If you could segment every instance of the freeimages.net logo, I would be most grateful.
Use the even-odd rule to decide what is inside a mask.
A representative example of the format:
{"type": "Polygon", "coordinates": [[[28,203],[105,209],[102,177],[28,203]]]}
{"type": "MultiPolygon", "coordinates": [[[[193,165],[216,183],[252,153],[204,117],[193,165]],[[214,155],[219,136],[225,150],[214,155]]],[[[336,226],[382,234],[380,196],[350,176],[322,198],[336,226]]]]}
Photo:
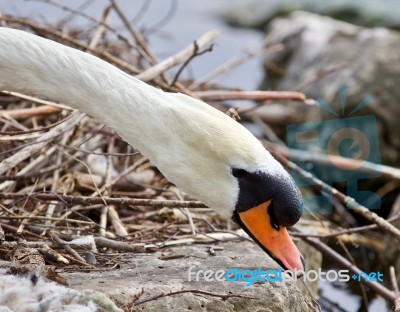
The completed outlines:
{"type": "MultiPolygon", "coordinates": [[[[345,112],[347,92],[347,86],[341,86],[339,90],[341,109],[341,116],[326,103],[322,99],[318,99],[318,103],[321,108],[338,118],[316,122],[310,122],[288,126],[286,131],[288,148],[292,150],[292,156],[299,151],[307,151],[312,158],[317,158],[323,161],[309,161],[306,156],[303,161],[294,160],[297,164],[330,185],[340,182],[345,182],[347,187],[347,194],[361,204],[372,209],[380,209],[381,199],[376,193],[359,189],[358,184],[359,180],[374,178],[380,176],[379,170],[372,171],[362,169],[366,161],[379,165],[381,161],[380,155],[377,123],[374,115],[354,117],[352,115],[372,102],[372,96],[366,96],[346,117],[345,112]],[[344,157],[352,161],[343,161],[344,157]]],[[[304,196],[304,201],[313,213],[328,214],[332,212],[332,202],[328,194],[324,195],[312,195],[304,196]]],[[[294,178],[300,187],[313,186],[308,182],[304,181],[301,177],[293,173],[294,178]]]]}

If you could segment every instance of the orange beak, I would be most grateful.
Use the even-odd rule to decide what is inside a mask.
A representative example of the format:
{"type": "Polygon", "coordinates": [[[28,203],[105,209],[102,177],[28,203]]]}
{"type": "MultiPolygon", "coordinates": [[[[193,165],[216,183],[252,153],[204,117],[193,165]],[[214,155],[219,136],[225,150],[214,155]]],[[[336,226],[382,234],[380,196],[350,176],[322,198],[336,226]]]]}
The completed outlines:
{"type": "Polygon", "coordinates": [[[260,205],[243,212],[238,212],[239,222],[242,227],[262,248],[265,251],[277,262],[284,268],[292,271],[296,270],[304,270],[304,259],[288,233],[285,227],[280,227],[276,229],[272,226],[271,219],[268,213],[268,209],[272,201],[270,200],[260,205]]]}

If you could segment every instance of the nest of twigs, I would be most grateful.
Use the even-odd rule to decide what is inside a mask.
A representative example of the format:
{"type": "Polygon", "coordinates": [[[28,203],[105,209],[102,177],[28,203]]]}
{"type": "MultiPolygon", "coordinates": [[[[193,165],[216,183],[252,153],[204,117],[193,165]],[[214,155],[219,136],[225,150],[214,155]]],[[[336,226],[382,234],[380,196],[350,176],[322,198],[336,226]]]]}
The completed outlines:
{"type": "MultiPolygon", "coordinates": [[[[9,91],[0,93],[0,140],[0,259],[18,273],[39,269],[50,278],[65,283],[63,279],[45,265],[49,263],[69,271],[77,269],[113,268],[119,264],[115,253],[134,252],[151,252],[174,245],[236,239],[245,239],[235,224],[217,214],[194,199],[189,197],[165,179],[162,175],[149,161],[120,138],[113,130],[91,118],[49,99],[41,99],[32,95],[17,94],[9,91]]],[[[212,42],[216,35],[213,31],[199,38],[172,58],[161,62],[157,60],[140,33],[126,18],[114,1],[112,7],[120,16],[126,27],[129,38],[107,24],[107,17],[111,7],[106,9],[102,21],[94,21],[96,26],[91,31],[75,30],[65,31],[65,25],[50,27],[41,25],[33,21],[9,16],[0,16],[0,22],[5,26],[24,29],[100,57],[130,74],[165,90],[182,92],[202,99],[223,110],[236,119],[240,118],[236,110],[219,104],[226,99],[248,99],[260,102],[270,100],[290,100],[312,105],[303,94],[295,92],[245,92],[225,89],[202,82],[179,82],[179,75],[192,59],[212,49],[212,42]],[[172,66],[179,66],[175,76],[171,77],[165,72],[172,66]],[[103,35],[106,31],[115,35],[115,41],[103,35]],[[190,88],[194,83],[198,89],[190,88]]],[[[400,232],[388,223],[314,177],[308,175],[288,160],[287,151],[270,142],[265,142],[271,151],[285,166],[310,179],[319,191],[331,192],[337,201],[349,207],[374,224],[371,228],[347,229],[332,232],[330,227],[324,229],[321,237],[333,237],[379,227],[400,240],[400,232]]],[[[294,233],[341,265],[354,269],[338,254],[316,238],[311,238],[297,229],[294,233]]],[[[263,127],[266,138],[274,132],[259,118],[245,117],[246,121],[263,127]]],[[[382,291],[384,298],[394,302],[395,294],[382,291]]],[[[214,76],[227,71],[226,67],[214,76]]],[[[379,288],[373,290],[380,293],[379,288]]]]}
{"type": "MultiPolygon", "coordinates": [[[[47,262],[61,265],[68,270],[84,265],[88,267],[101,266],[111,267],[116,264],[107,257],[107,252],[150,252],[166,246],[188,242],[214,241],[198,234],[226,230],[231,231],[234,225],[200,203],[190,198],[166,180],[149,161],[120,138],[113,130],[91,118],[57,103],[11,92],[3,92],[0,96],[0,103],[2,108],[0,125],[2,141],[0,153],[1,169],[0,188],[2,193],[0,213],[0,225],[5,232],[5,240],[0,249],[0,257],[4,260],[11,260],[17,246],[38,247],[47,262]],[[96,236],[96,240],[73,241],[88,236],[96,236]],[[199,208],[190,212],[186,207],[199,208]]],[[[103,38],[94,48],[81,42],[90,42],[92,34],[75,31],[62,35],[57,28],[45,28],[35,22],[8,16],[2,16],[7,26],[26,29],[66,44],[86,50],[101,56],[117,65],[126,64],[121,68],[127,70],[132,63],[139,66],[144,56],[127,45],[128,39],[117,42],[109,42],[103,38]]],[[[154,85],[165,87],[166,82],[161,75],[153,80],[154,85]]],[[[173,89],[180,84],[175,82],[173,89]]]]}

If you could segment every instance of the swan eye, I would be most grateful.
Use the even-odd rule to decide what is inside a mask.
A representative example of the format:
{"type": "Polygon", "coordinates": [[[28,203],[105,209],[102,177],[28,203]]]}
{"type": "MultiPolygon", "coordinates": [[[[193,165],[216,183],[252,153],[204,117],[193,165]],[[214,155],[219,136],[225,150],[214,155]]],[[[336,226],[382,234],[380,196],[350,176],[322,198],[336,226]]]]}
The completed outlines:
{"type": "Polygon", "coordinates": [[[249,173],[249,172],[243,169],[236,168],[232,168],[232,175],[237,178],[242,178],[246,177],[249,173]]]}
{"type": "Polygon", "coordinates": [[[268,209],[267,208],[267,212],[270,218],[271,225],[274,229],[278,231],[280,227],[275,214],[275,210],[274,201],[272,200],[270,205],[268,209]]]}

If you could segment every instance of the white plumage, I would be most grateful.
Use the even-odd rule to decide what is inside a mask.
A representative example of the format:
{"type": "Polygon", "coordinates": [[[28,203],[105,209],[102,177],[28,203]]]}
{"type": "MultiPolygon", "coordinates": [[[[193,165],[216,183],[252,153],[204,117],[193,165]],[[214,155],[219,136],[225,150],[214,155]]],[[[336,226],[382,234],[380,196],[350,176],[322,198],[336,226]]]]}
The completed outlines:
{"type": "Polygon", "coordinates": [[[94,312],[98,311],[123,312],[105,295],[95,291],[86,290],[82,292],[48,281],[34,273],[23,276],[12,275],[8,273],[4,269],[0,269],[0,312],[39,312],[43,311],[62,312],[94,312]]]}
{"type": "Polygon", "coordinates": [[[281,166],[249,131],[223,113],[200,101],[182,94],[164,92],[138,80],[96,57],[51,41],[14,29],[0,28],[0,88],[25,93],[45,96],[52,100],[59,101],[84,112],[112,127],[129,143],[151,160],[170,181],[174,183],[185,192],[226,216],[231,217],[238,192],[237,182],[230,173],[230,167],[234,166],[252,171],[261,169],[287,174],[281,166]]]}

